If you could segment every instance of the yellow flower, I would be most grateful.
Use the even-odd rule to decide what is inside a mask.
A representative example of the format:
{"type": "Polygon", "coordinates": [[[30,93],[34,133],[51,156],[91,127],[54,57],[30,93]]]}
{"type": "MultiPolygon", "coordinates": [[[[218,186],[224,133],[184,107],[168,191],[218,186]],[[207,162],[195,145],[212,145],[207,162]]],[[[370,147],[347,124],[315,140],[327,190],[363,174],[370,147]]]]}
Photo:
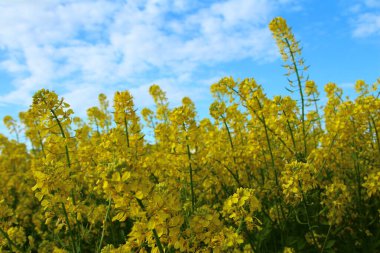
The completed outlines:
{"type": "Polygon", "coordinates": [[[368,197],[379,194],[380,192],[380,171],[374,172],[373,172],[363,179],[365,179],[365,182],[363,183],[363,187],[366,188],[368,197]]]}
{"type": "Polygon", "coordinates": [[[309,81],[306,81],[305,87],[305,91],[308,96],[312,95],[313,94],[317,94],[317,88],[315,82],[311,80],[307,80],[309,81]]]}
{"type": "Polygon", "coordinates": [[[356,80],[355,87],[355,91],[358,93],[368,93],[368,85],[363,81],[365,80],[358,80],[357,82],[356,80]]]}

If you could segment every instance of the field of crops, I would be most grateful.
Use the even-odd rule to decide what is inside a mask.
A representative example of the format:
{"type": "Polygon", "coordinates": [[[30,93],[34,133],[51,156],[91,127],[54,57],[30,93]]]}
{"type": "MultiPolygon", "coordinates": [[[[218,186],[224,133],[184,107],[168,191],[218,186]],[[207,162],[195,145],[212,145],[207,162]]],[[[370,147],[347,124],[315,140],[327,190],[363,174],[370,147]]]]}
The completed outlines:
{"type": "Polygon", "coordinates": [[[380,252],[380,100],[377,86],[380,82],[370,85],[361,80],[356,82],[357,97],[353,100],[345,97],[342,90],[333,83],[326,84],[324,90],[328,99],[326,103],[320,103],[317,85],[307,78],[307,68],[302,57],[300,46],[283,18],[275,18],[269,26],[283,59],[292,96],[267,97],[262,88],[254,79],[235,80],[227,77],[212,85],[211,90],[214,100],[210,107],[210,118],[199,119],[194,103],[187,97],[183,98],[181,107],[170,107],[164,91],[152,84],[149,91],[155,102],[155,109],[135,110],[132,95],[127,91],[116,92],[111,105],[104,94],[99,94],[99,105],[88,109],[88,119],[75,118],[69,104],[52,91],[43,89],[35,93],[29,110],[19,114],[19,121],[7,116],[3,121],[17,141],[0,134],[0,252],[265,252],[380,252]],[[20,134],[27,136],[28,144],[18,142],[20,134]]]}

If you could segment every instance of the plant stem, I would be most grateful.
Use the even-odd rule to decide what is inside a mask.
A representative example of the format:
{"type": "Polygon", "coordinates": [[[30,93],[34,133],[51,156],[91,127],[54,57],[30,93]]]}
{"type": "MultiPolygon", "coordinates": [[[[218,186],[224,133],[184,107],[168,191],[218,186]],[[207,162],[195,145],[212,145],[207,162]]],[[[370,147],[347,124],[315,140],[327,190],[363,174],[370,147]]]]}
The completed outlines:
{"type": "MultiPolygon", "coordinates": [[[[153,228],[152,231],[158,248],[160,253],[164,253],[164,249],[159,237],[155,228],[153,228]]],[[[138,204],[143,211],[145,211],[145,207],[140,199],[136,198],[135,198],[138,203],[138,204]]]]}
{"type": "Polygon", "coordinates": [[[325,239],[321,250],[321,253],[323,253],[328,239],[331,229],[332,226],[330,225],[325,239]]]}
{"type": "MultiPolygon", "coordinates": [[[[60,121],[57,116],[54,110],[52,109],[50,109],[50,110],[53,115],[53,116],[55,119],[60,129],[62,137],[65,139],[66,139],[66,136],[60,121]]],[[[67,164],[69,168],[71,167],[71,163],[70,160],[68,146],[66,142],[65,147],[65,149],[67,164]]]]}
{"type": "Polygon", "coordinates": [[[315,237],[314,234],[310,221],[310,217],[306,203],[306,197],[302,189],[302,185],[300,180],[298,180],[298,182],[302,196],[302,201],[306,215],[308,227],[310,232],[311,232],[312,239],[315,246],[318,247],[318,245],[315,237]]]}
{"type": "Polygon", "coordinates": [[[25,251],[19,247],[15,242],[13,242],[6,232],[0,227],[0,232],[7,240],[11,250],[13,245],[18,251],[23,252],[25,251]]]}
{"type": "Polygon", "coordinates": [[[129,137],[128,126],[128,122],[125,116],[124,117],[125,132],[126,134],[127,146],[129,149],[130,145],[129,137]]]}
{"type": "Polygon", "coordinates": [[[111,202],[111,198],[110,196],[109,201],[106,213],[103,224],[102,234],[101,237],[98,247],[98,252],[102,251],[101,250],[101,248],[103,241],[105,233],[107,219],[108,219],[111,206],[112,200],[111,202]]]}
{"type": "MultiPolygon", "coordinates": [[[[289,131],[290,132],[293,145],[294,150],[298,150],[296,148],[296,144],[292,128],[291,127],[289,120],[287,118],[286,122],[287,120],[287,124],[289,131]]],[[[283,112],[286,118],[286,116],[287,116],[284,110],[283,112]]]]}
{"type": "Polygon", "coordinates": [[[187,143],[187,153],[189,161],[189,168],[190,180],[191,194],[192,208],[192,212],[194,212],[195,208],[195,196],[194,191],[193,176],[193,172],[191,160],[191,154],[189,145],[187,143]]]}
{"type": "Polygon", "coordinates": [[[67,225],[69,230],[69,234],[71,239],[72,247],[74,253],[77,253],[77,250],[75,244],[74,237],[70,224],[67,213],[65,206],[63,202],[61,202],[62,207],[64,214],[67,225]]]}
{"type": "Polygon", "coordinates": [[[374,130],[375,130],[376,136],[376,141],[378,146],[379,156],[380,154],[380,144],[379,133],[375,123],[375,121],[372,115],[370,113],[370,118],[372,122],[374,130]]]}
{"type": "Polygon", "coordinates": [[[154,229],[152,230],[156,243],[160,253],[164,253],[164,250],[159,238],[159,237],[156,230],[154,229]]]}
{"type": "Polygon", "coordinates": [[[39,141],[41,148],[42,153],[45,158],[46,158],[45,149],[44,151],[44,146],[41,135],[39,129],[37,132],[39,139],[39,141]]]}
{"type": "Polygon", "coordinates": [[[305,119],[305,103],[304,99],[303,90],[301,79],[299,73],[297,64],[295,60],[294,52],[292,50],[288,39],[286,38],[285,37],[285,41],[288,47],[291,57],[294,69],[296,74],[298,86],[300,94],[301,100],[301,115],[302,129],[303,135],[304,153],[304,157],[307,157],[307,149],[306,138],[305,119]]]}

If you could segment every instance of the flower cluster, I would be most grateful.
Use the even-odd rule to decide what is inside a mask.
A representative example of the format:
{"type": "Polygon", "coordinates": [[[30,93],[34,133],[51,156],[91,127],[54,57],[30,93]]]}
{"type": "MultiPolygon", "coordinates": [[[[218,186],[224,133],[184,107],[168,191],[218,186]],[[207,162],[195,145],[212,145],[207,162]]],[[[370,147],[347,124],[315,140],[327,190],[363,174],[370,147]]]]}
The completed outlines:
{"type": "Polygon", "coordinates": [[[0,252],[7,252],[210,252],[378,252],[380,236],[380,105],[378,85],[380,81],[371,86],[360,79],[356,84],[357,97],[353,100],[343,96],[343,90],[333,83],[325,84],[327,103],[321,107],[318,103],[320,94],[316,83],[303,77],[307,69],[302,58],[300,46],[283,18],[274,18],[270,27],[284,61],[291,88],[299,91],[299,97],[283,96],[267,97],[262,86],[251,77],[239,81],[227,76],[210,87],[214,100],[210,106],[210,118],[199,119],[195,104],[186,96],[176,108],[170,105],[165,93],[158,85],[152,85],[149,90],[155,104],[154,108],[144,108],[140,111],[135,107],[132,94],[128,91],[116,92],[111,103],[103,93],[99,95],[99,104],[87,109],[87,119],[76,118],[70,105],[53,91],[42,89],[33,96],[33,102],[28,111],[20,113],[19,120],[6,116],[4,122],[15,141],[0,134],[0,252]],[[26,144],[19,142],[22,133],[27,140],[26,144]]]}

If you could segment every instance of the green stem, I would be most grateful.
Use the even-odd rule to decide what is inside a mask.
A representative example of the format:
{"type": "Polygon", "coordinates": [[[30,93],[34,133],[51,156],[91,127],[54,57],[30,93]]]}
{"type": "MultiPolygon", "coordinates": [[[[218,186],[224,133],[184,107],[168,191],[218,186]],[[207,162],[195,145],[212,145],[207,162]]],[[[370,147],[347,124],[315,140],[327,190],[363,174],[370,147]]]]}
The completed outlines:
{"type": "Polygon", "coordinates": [[[95,119],[95,124],[98,137],[99,136],[100,136],[99,126],[96,118],[95,119]]]}
{"type": "Polygon", "coordinates": [[[37,132],[39,139],[39,141],[41,148],[42,153],[45,158],[46,158],[46,155],[44,150],[44,146],[41,135],[39,129],[37,132]]]}
{"type": "Polygon", "coordinates": [[[236,231],[237,235],[238,233],[239,235],[242,230],[245,224],[244,217],[241,217],[240,221],[239,226],[236,231]]]}
{"type": "Polygon", "coordinates": [[[0,227],[0,232],[7,240],[11,250],[13,245],[18,251],[23,252],[24,252],[24,250],[18,246],[15,242],[13,242],[6,232],[0,227]]]}
{"type": "Polygon", "coordinates": [[[236,176],[234,172],[233,174],[233,171],[227,166],[223,164],[222,163],[222,162],[216,159],[213,159],[217,162],[223,166],[232,176],[240,188],[241,186],[242,188],[242,184],[241,184],[239,179],[237,175],[236,176]]]}
{"type": "Polygon", "coordinates": [[[354,160],[354,164],[357,187],[358,201],[358,206],[360,218],[363,218],[363,214],[362,193],[361,195],[362,189],[361,174],[360,169],[360,165],[359,165],[357,152],[354,152],[353,156],[354,160]]]}
{"type": "MultiPolygon", "coordinates": [[[[287,120],[287,124],[289,131],[290,132],[293,145],[294,150],[298,150],[296,148],[296,144],[292,128],[291,128],[289,120],[287,118],[286,122],[287,120]]],[[[283,112],[286,118],[286,116],[287,116],[284,110],[283,112]]]]}
{"type": "Polygon", "coordinates": [[[298,69],[298,67],[296,63],[294,53],[291,48],[291,46],[288,39],[285,38],[285,41],[288,47],[291,57],[294,69],[296,74],[298,86],[300,94],[301,100],[301,113],[302,129],[303,135],[304,153],[304,157],[307,157],[307,149],[306,138],[305,119],[305,104],[303,92],[302,84],[298,69]]]}
{"type": "Polygon", "coordinates": [[[16,136],[16,140],[19,144],[19,137],[18,130],[15,126],[14,131],[16,136]]]}
{"type": "Polygon", "coordinates": [[[125,116],[124,117],[125,132],[126,133],[127,145],[128,149],[130,146],[129,136],[128,127],[128,122],[125,116]]]}
{"type": "Polygon", "coordinates": [[[320,131],[322,128],[321,119],[318,108],[317,99],[314,93],[313,94],[313,99],[315,107],[316,112],[318,117],[318,125],[320,131]]]}
{"type": "Polygon", "coordinates": [[[310,232],[311,232],[312,239],[315,246],[318,247],[318,245],[311,225],[309,212],[306,203],[306,197],[303,191],[301,182],[299,179],[298,182],[302,196],[302,201],[306,215],[308,227],[310,232]]]}
{"type": "MultiPolygon", "coordinates": [[[[153,228],[152,231],[158,248],[160,253],[164,253],[164,249],[159,237],[155,228],[153,228]]],[[[143,211],[145,211],[145,207],[140,199],[136,198],[135,198],[138,203],[138,204],[143,211]]]]}
{"type": "MultiPolygon", "coordinates": [[[[227,86],[227,88],[231,89],[233,92],[239,96],[241,100],[245,102],[245,105],[243,102],[243,106],[252,111],[257,118],[258,118],[260,122],[264,124],[264,119],[260,117],[255,109],[251,107],[247,101],[247,98],[243,96],[235,89],[233,87],[227,86]]],[[[294,151],[288,147],[283,139],[275,133],[275,131],[268,126],[265,126],[269,129],[267,130],[272,133],[284,146],[291,154],[295,154],[295,151],[294,151]]],[[[259,105],[261,106],[260,102],[259,105]]],[[[255,97],[256,99],[258,98],[256,97],[255,97]]]]}
{"type": "Polygon", "coordinates": [[[222,116],[223,122],[226,128],[227,133],[229,138],[230,145],[233,151],[234,149],[234,147],[231,134],[225,118],[225,117],[222,116]]]}
{"type": "Polygon", "coordinates": [[[267,143],[270,154],[272,167],[274,171],[275,177],[275,181],[277,186],[279,186],[278,178],[278,174],[277,170],[275,166],[274,158],[271,145],[269,136],[268,131],[266,124],[265,118],[263,116],[263,121],[265,133],[267,143]]]}
{"type": "Polygon", "coordinates": [[[71,228],[67,213],[65,206],[63,202],[61,202],[62,207],[64,214],[67,225],[69,230],[69,234],[71,239],[72,247],[74,253],[77,253],[77,250],[75,244],[73,232],[71,228]]]}
{"type": "Polygon", "coordinates": [[[111,206],[112,200],[111,202],[111,198],[110,196],[109,201],[105,217],[104,219],[102,232],[100,241],[98,247],[98,252],[101,252],[101,248],[103,241],[105,233],[106,225],[106,223],[108,219],[111,206]]]}
{"type": "MultiPolygon", "coordinates": [[[[189,164],[189,170],[191,194],[192,208],[192,212],[194,212],[195,208],[195,195],[194,190],[193,177],[192,160],[190,149],[190,147],[188,143],[188,139],[189,139],[187,135],[186,136],[186,143],[187,153],[189,164]]],[[[183,122],[183,127],[186,132],[186,127],[184,123],[183,122]]]]}
{"type": "Polygon", "coordinates": [[[164,253],[164,249],[162,245],[159,237],[156,230],[154,229],[152,230],[156,243],[160,253],[164,253]]]}
{"type": "MultiPolygon", "coordinates": [[[[227,123],[226,120],[226,118],[222,116],[223,122],[227,132],[229,140],[230,145],[233,152],[232,154],[234,163],[235,165],[237,164],[235,154],[234,144],[233,143],[232,136],[227,123]]],[[[237,178],[239,178],[239,174],[237,170],[236,172],[237,178]]],[[[239,183],[240,185],[240,182],[239,183]]]]}
{"type": "MultiPolygon", "coordinates": [[[[66,139],[66,136],[60,121],[57,116],[54,110],[52,109],[50,109],[50,110],[53,115],[53,116],[55,119],[60,129],[62,137],[65,139],[66,139]]],[[[68,167],[69,167],[70,169],[71,165],[69,154],[68,146],[69,145],[65,144],[65,150],[67,162],[68,167]]]]}
{"type": "Polygon", "coordinates": [[[327,241],[330,234],[331,228],[333,226],[330,225],[325,239],[321,250],[321,253],[323,253],[326,246],[327,241]]]}
{"type": "Polygon", "coordinates": [[[244,221],[243,229],[245,233],[246,237],[247,235],[248,241],[249,243],[253,252],[257,252],[256,249],[255,245],[247,228],[245,225],[245,223],[244,221]]]}
{"type": "Polygon", "coordinates": [[[379,133],[375,123],[375,121],[371,114],[370,113],[370,118],[372,122],[374,130],[375,130],[376,135],[376,139],[378,147],[379,154],[380,156],[380,144],[379,133]]]}
{"type": "Polygon", "coordinates": [[[187,143],[187,153],[189,161],[189,166],[190,182],[191,192],[192,208],[192,212],[194,212],[195,206],[195,196],[194,192],[193,177],[193,172],[191,160],[191,154],[189,145],[187,143]]]}

